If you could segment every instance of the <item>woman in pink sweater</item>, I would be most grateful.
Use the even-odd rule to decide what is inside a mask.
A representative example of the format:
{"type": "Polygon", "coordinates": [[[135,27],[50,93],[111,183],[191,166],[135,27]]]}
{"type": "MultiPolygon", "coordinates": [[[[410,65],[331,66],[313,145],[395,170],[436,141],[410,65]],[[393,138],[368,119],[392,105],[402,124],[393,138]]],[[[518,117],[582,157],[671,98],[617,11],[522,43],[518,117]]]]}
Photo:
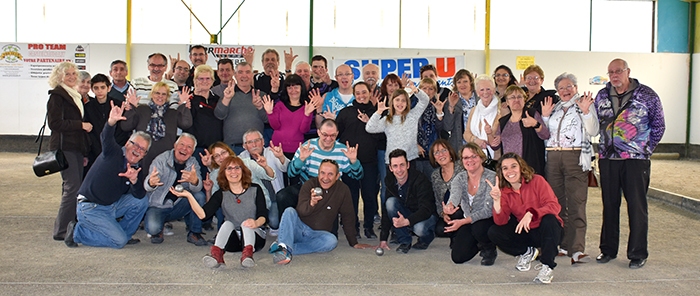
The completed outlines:
{"type": "Polygon", "coordinates": [[[501,157],[498,164],[496,184],[491,184],[491,196],[494,200],[493,213],[494,225],[489,229],[488,236],[503,252],[516,256],[520,256],[516,269],[520,271],[529,271],[531,264],[541,252],[539,259],[542,264],[535,268],[540,270],[534,281],[546,284],[551,283],[553,269],[556,265],[554,260],[558,253],[558,246],[562,229],[562,221],[558,215],[561,207],[551,187],[543,177],[534,173],[534,171],[521,157],[514,153],[507,153],[501,157]]]}
{"type": "Polygon", "coordinates": [[[301,77],[295,74],[290,74],[285,80],[280,97],[280,101],[275,104],[273,100],[268,96],[263,97],[264,107],[268,115],[269,124],[273,128],[274,132],[271,141],[275,145],[281,143],[284,154],[287,158],[292,159],[298,147],[304,140],[304,134],[310,130],[310,126],[317,104],[317,100],[309,100],[308,92],[301,77]]]}

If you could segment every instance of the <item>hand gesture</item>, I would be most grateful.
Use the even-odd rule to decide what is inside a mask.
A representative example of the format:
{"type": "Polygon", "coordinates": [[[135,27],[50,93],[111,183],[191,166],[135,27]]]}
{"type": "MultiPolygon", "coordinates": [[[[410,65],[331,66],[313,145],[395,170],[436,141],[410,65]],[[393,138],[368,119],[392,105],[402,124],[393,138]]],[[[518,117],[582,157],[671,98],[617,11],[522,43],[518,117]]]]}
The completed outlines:
{"type": "Polygon", "coordinates": [[[125,95],[124,94],[125,100],[128,106],[126,106],[125,110],[130,110],[132,106],[134,107],[138,106],[139,101],[139,97],[137,96],[135,91],[133,88],[129,88],[129,89],[125,95]]]}
{"type": "Polygon", "coordinates": [[[442,204],[443,208],[443,212],[448,215],[452,215],[457,211],[457,207],[454,206],[451,201],[446,204],[443,201],[442,204]]]}
{"type": "Polygon", "coordinates": [[[493,133],[492,127],[486,119],[484,119],[484,129],[485,133],[489,134],[489,135],[493,133]]]}
{"type": "Polygon", "coordinates": [[[371,95],[369,99],[371,103],[375,106],[376,106],[378,102],[380,97],[381,97],[381,91],[376,89],[375,90],[371,95]]]}
{"type": "Polygon", "coordinates": [[[177,92],[179,93],[179,104],[185,104],[189,102],[191,97],[192,89],[187,86],[184,86],[181,91],[177,92]]]}
{"type": "Polygon", "coordinates": [[[304,112],[305,116],[308,116],[312,114],[316,109],[317,108],[314,101],[306,101],[304,105],[304,112]]]}
{"type": "Polygon", "coordinates": [[[494,136],[494,137],[490,144],[491,147],[498,147],[501,143],[501,137],[499,136],[494,136]]]}
{"type": "Polygon", "coordinates": [[[448,226],[444,228],[444,231],[447,233],[456,231],[462,226],[466,224],[467,220],[465,219],[454,219],[456,220],[451,220],[446,222],[446,223],[448,226]]]}
{"type": "MultiPolygon", "coordinates": [[[[410,74],[405,72],[402,74],[400,79],[403,87],[407,87],[410,82],[410,74]]],[[[389,95],[391,95],[390,93],[389,95]]]]}
{"type": "Polygon", "coordinates": [[[530,222],[531,224],[533,214],[529,212],[526,212],[522,219],[521,219],[516,227],[515,232],[515,233],[520,234],[524,229],[526,233],[529,233],[530,227],[530,222]]]}
{"type": "Polygon", "coordinates": [[[234,78],[232,78],[229,83],[228,85],[224,90],[224,100],[230,101],[235,94],[235,89],[236,83],[234,78]]]}
{"type": "Polygon", "coordinates": [[[323,94],[323,96],[320,95],[320,93],[319,89],[314,89],[310,91],[309,96],[311,102],[314,102],[314,106],[316,106],[316,110],[320,112],[320,108],[322,107],[325,100],[326,94],[323,94]]]}
{"type": "Polygon", "coordinates": [[[592,96],[592,94],[589,90],[589,92],[584,92],[584,95],[579,98],[576,102],[578,106],[581,110],[584,115],[588,115],[589,112],[590,114],[590,106],[593,104],[594,100],[592,96]]]}
{"type": "Polygon", "coordinates": [[[170,66],[171,70],[173,68],[172,66],[176,65],[176,63],[180,61],[180,53],[178,53],[176,58],[173,58],[170,54],[169,56],[170,62],[171,68],[170,66]]]}
{"type": "Polygon", "coordinates": [[[442,113],[443,108],[445,103],[445,101],[441,101],[438,97],[435,101],[432,100],[430,101],[433,106],[434,106],[436,110],[436,114],[441,113],[442,113]]]}
{"type": "Polygon", "coordinates": [[[396,218],[392,218],[393,225],[395,228],[399,228],[404,227],[410,225],[410,222],[400,213],[402,212],[398,212],[398,216],[400,216],[396,218]]]}
{"type": "Polygon", "coordinates": [[[212,155],[209,151],[208,149],[204,149],[205,154],[199,153],[199,155],[201,159],[203,165],[207,167],[211,167],[212,155]]]}
{"type": "Polygon", "coordinates": [[[178,180],[178,183],[184,183],[186,182],[195,185],[198,181],[197,174],[194,163],[191,168],[191,170],[181,170],[182,175],[180,180],[178,180]]]}
{"type": "Polygon", "coordinates": [[[255,153],[255,156],[253,157],[258,165],[259,165],[264,168],[268,166],[266,158],[263,155],[255,153]]]}
{"type": "Polygon", "coordinates": [[[325,111],[320,115],[326,119],[335,119],[337,111],[335,112],[325,111]]]}
{"type": "Polygon", "coordinates": [[[279,73],[279,72],[275,70],[272,74],[271,77],[271,92],[274,93],[278,93],[280,84],[279,73]]]}
{"type": "Polygon", "coordinates": [[[285,70],[291,70],[292,68],[293,61],[298,57],[298,55],[294,55],[293,52],[292,48],[290,46],[290,53],[287,53],[286,50],[284,51],[285,61],[285,70]]]}
{"type": "Polygon", "coordinates": [[[314,147],[310,147],[310,142],[306,142],[308,143],[305,145],[299,144],[299,158],[302,162],[306,160],[312,153],[315,149],[314,147]]]}
{"type": "Polygon", "coordinates": [[[495,185],[493,185],[487,178],[486,181],[491,188],[490,194],[493,199],[495,203],[499,203],[501,198],[501,191],[499,185],[499,179],[497,176],[495,181],[496,181],[495,185]]]}
{"type": "Polygon", "coordinates": [[[121,107],[119,106],[115,106],[113,102],[114,101],[110,101],[111,109],[108,119],[108,123],[110,126],[114,126],[118,121],[127,119],[122,115],[125,106],[129,104],[123,103],[121,107]]]}
{"type": "Polygon", "coordinates": [[[417,145],[419,153],[420,156],[424,157],[426,156],[426,152],[418,143],[417,145]]]}
{"type": "Polygon", "coordinates": [[[249,50],[244,51],[246,52],[242,54],[246,62],[252,65],[252,64],[254,57],[255,49],[253,48],[249,50]]]}
{"type": "Polygon", "coordinates": [[[148,183],[151,187],[155,187],[159,186],[164,185],[160,180],[159,173],[156,168],[157,167],[153,167],[152,173],[150,174],[148,183]]]}
{"type": "Polygon", "coordinates": [[[82,122],[82,129],[86,131],[86,132],[90,132],[92,130],[92,126],[93,127],[91,123],[87,122],[82,122]]]}
{"type": "MultiPolygon", "coordinates": [[[[285,156],[282,147],[281,143],[280,141],[279,146],[275,146],[271,140],[270,142],[269,149],[272,151],[275,157],[280,159],[284,159],[285,156]]],[[[282,163],[284,162],[282,161],[281,161],[282,163]]]]}
{"type": "MultiPolygon", "coordinates": [[[[274,101],[268,96],[270,95],[265,95],[262,99],[261,101],[264,108],[267,114],[271,114],[273,113],[274,105],[274,101]]],[[[256,99],[260,100],[259,97],[256,99]]],[[[253,100],[255,101],[255,96],[253,100]]]]}
{"type": "Polygon", "coordinates": [[[523,74],[520,74],[520,78],[519,81],[518,86],[522,86],[526,85],[525,80],[523,74]]]}
{"type": "Polygon", "coordinates": [[[450,110],[452,113],[454,107],[458,102],[460,99],[459,93],[451,91],[448,97],[450,110]]]}
{"type": "Polygon", "coordinates": [[[541,103],[542,115],[542,117],[549,117],[551,114],[553,110],[553,100],[551,96],[547,96],[541,103]]]}
{"type": "Polygon", "coordinates": [[[378,101],[377,108],[377,109],[376,113],[381,115],[384,111],[388,110],[389,108],[386,104],[387,97],[386,97],[380,101],[378,101]]]}
{"type": "Polygon", "coordinates": [[[537,120],[536,120],[532,117],[531,117],[527,111],[523,110],[525,117],[521,119],[523,126],[527,128],[536,126],[537,124],[537,120]]]}
{"type": "Polygon", "coordinates": [[[360,144],[357,144],[353,147],[350,146],[348,141],[346,141],[346,145],[347,149],[340,149],[349,160],[351,164],[354,164],[357,160],[357,155],[358,145],[360,144]]]}
{"type": "Polygon", "coordinates": [[[203,187],[206,192],[210,192],[210,194],[213,187],[214,182],[209,178],[209,173],[206,174],[206,178],[207,179],[203,180],[203,187]]]}
{"type": "Polygon", "coordinates": [[[367,123],[369,119],[369,116],[365,113],[358,109],[358,114],[357,118],[364,123],[367,123]]]}
{"type": "Polygon", "coordinates": [[[414,85],[412,81],[409,81],[407,87],[408,88],[410,89],[409,95],[411,95],[417,93],[418,91],[417,87],[414,85]]]}
{"type": "Polygon", "coordinates": [[[136,169],[132,168],[134,167],[128,166],[126,172],[123,173],[119,173],[118,176],[122,177],[126,177],[132,183],[130,184],[134,184],[137,182],[138,176],[139,171],[140,173],[141,168],[136,169]]]}

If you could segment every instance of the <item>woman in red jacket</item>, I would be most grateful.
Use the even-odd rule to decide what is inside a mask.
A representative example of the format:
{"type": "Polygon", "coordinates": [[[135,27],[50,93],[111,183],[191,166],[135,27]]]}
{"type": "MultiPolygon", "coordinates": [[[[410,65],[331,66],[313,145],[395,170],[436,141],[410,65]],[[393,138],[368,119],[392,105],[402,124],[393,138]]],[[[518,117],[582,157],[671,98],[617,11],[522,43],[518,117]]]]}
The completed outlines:
{"type": "Polygon", "coordinates": [[[535,174],[533,169],[519,156],[514,153],[507,153],[499,160],[496,184],[491,184],[491,196],[494,200],[493,211],[494,225],[489,229],[488,236],[503,252],[516,256],[520,256],[516,269],[520,271],[530,271],[531,262],[535,260],[540,252],[537,248],[541,248],[541,255],[539,259],[542,264],[535,269],[540,269],[535,281],[540,283],[549,284],[553,276],[552,271],[556,264],[554,260],[558,253],[557,248],[562,230],[562,220],[558,217],[561,207],[551,188],[542,176],[535,174]]]}

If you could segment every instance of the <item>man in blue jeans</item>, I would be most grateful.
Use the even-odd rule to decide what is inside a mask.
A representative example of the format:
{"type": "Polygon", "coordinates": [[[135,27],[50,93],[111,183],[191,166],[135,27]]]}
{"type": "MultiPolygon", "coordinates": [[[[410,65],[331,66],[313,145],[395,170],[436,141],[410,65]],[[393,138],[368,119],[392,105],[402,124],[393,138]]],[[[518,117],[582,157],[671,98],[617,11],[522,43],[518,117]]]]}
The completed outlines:
{"type": "Polygon", "coordinates": [[[385,181],[387,188],[387,197],[386,204],[382,211],[382,219],[380,241],[380,247],[389,249],[387,242],[390,229],[394,228],[398,240],[400,244],[397,249],[398,253],[406,254],[412,247],[416,249],[427,249],[435,236],[434,229],[437,221],[436,210],[431,182],[423,173],[410,167],[405,150],[396,149],[389,154],[390,164],[389,168],[392,174],[387,174],[385,181]],[[418,236],[418,242],[412,246],[411,230],[418,236]]]}
{"type": "Polygon", "coordinates": [[[146,154],[151,144],[151,138],[148,134],[141,132],[133,133],[124,147],[120,147],[115,140],[114,134],[117,121],[125,119],[122,115],[123,107],[113,105],[105,126],[101,134],[101,140],[103,149],[86,176],[78,193],[77,216],[78,222],[73,221],[69,223],[64,243],[69,247],[77,247],[79,242],[85,245],[100,247],[111,247],[117,249],[121,248],[128,244],[138,243],[139,239],[131,239],[137,228],[148,206],[148,200],[144,199],[145,193],[143,185],[143,179],[138,180],[139,170],[138,163],[146,154]]]}
{"type": "Polygon", "coordinates": [[[198,246],[208,246],[206,240],[201,236],[202,222],[192,210],[187,198],[180,198],[170,193],[169,188],[179,185],[183,185],[183,190],[189,190],[201,206],[205,201],[205,195],[202,189],[199,164],[192,155],[196,146],[196,138],[191,134],[183,132],[174,145],[174,149],[166,151],[156,157],[151,164],[148,177],[144,183],[144,187],[148,193],[149,199],[149,207],[146,213],[145,222],[145,229],[151,236],[151,243],[158,244],[163,242],[163,230],[164,222],[184,218],[189,231],[187,241],[198,246]]]}
{"type": "Polygon", "coordinates": [[[311,253],[332,251],[338,244],[337,237],[330,232],[339,212],[342,219],[348,222],[343,224],[343,229],[350,246],[360,250],[372,246],[365,244],[358,244],[356,236],[354,207],[349,187],[342,182],[337,182],[340,176],[338,163],[334,160],[323,159],[319,167],[318,176],[310,179],[303,184],[300,190],[297,208],[286,208],[279,225],[278,240],[271,245],[270,251],[273,255],[273,262],[277,264],[288,264],[292,258],[292,252],[298,255],[311,253]],[[315,193],[315,188],[320,188],[322,192],[320,195],[315,193]]]}

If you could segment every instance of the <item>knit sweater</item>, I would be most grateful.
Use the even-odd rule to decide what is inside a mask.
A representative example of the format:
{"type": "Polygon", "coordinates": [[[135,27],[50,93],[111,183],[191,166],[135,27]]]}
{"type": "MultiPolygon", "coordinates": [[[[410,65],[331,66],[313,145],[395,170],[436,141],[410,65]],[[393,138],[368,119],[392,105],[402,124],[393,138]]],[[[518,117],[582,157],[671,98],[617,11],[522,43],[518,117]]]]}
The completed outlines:
{"type": "Polygon", "coordinates": [[[496,173],[488,169],[484,169],[484,170],[479,181],[477,191],[471,203],[468,194],[468,173],[464,171],[455,176],[450,189],[451,193],[450,200],[456,207],[459,204],[464,213],[464,218],[471,218],[473,223],[477,221],[489,218],[493,216],[493,200],[490,194],[491,188],[485,180],[489,180],[492,184],[495,184],[496,178],[496,173]]]}
{"type": "Polygon", "coordinates": [[[295,111],[291,111],[289,107],[283,102],[281,101],[276,103],[271,114],[267,114],[270,125],[274,130],[272,137],[272,141],[274,145],[282,144],[282,151],[289,153],[294,153],[298,148],[300,143],[304,142],[304,134],[309,131],[312,119],[313,119],[313,112],[307,116],[305,113],[303,105],[295,111]]]}
{"type": "Polygon", "coordinates": [[[339,213],[343,222],[343,230],[350,246],[357,245],[357,233],[355,227],[355,214],[350,191],[347,185],[337,180],[329,189],[323,190],[322,198],[315,206],[311,206],[310,202],[311,198],[311,188],[320,187],[319,178],[312,178],[305,182],[302,186],[299,193],[298,203],[296,209],[300,219],[306,225],[315,230],[332,231],[333,225],[339,213]]]}
{"type": "MultiPolygon", "coordinates": [[[[432,187],[434,192],[436,208],[439,215],[442,215],[443,211],[442,207],[442,203],[444,200],[445,195],[450,189],[452,184],[459,173],[464,172],[464,168],[461,164],[461,161],[457,161],[453,163],[454,165],[454,171],[451,178],[449,180],[445,181],[442,176],[442,168],[440,167],[436,168],[431,175],[431,179],[432,187]]],[[[453,203],[455,207],[459,203],[453,203]]]]}
{"type": "MultiPolygon", "coordinates": [[[[242,145],[242,137],[245,132],[250,129],[255,129],[263,132],[264,124],[268,122],[267,114],[263,108],[257,109],[252,101],[252,90],[246,93],[236,86],[234,95],[228,105],[223,104],[223,98],[215,107],[214,113],[217,118],[223,121],[223,136],[224,142],[230,146],[238,145],[242,145]]],[[[260,91],[260,97],[266,95],[264,91],[260,91]]]]}
{"type": "Polygon", "coordinates": [[[418,99],[416,106],[409,111],[404,122],[401,122],[401,115],[394,115],[391,123],[386,122],[386,117],[382,118],[381,115],[376,112],[371,116],[365,128],[368,133],[385,133],[387,138],[385,163],[389,165],[389,156],[390,152],[396,149],[403,149],[407,154],[408,161],[418,158],[419,155],[417,145],[418,122],[424,111],[428,105],[429,99],[426,93],[421,90],[416,95],[418,99]]]}

